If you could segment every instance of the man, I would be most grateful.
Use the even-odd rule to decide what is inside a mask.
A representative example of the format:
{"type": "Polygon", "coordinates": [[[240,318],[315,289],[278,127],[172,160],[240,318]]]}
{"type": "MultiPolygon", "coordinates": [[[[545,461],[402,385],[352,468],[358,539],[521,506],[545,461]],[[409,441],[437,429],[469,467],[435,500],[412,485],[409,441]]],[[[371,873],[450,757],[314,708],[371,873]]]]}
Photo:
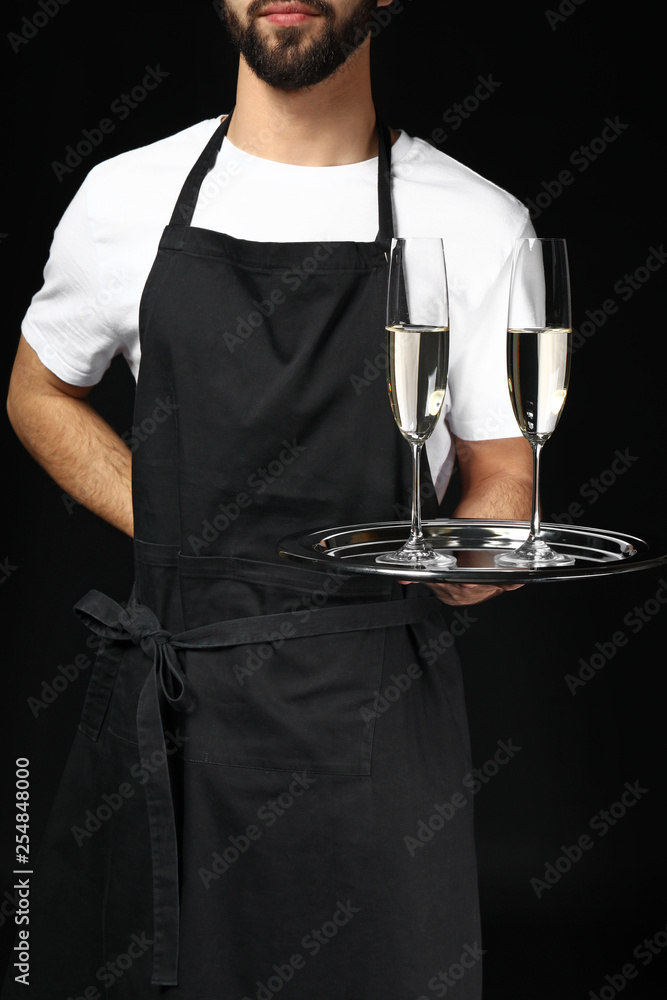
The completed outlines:
{"type": "Polygon", "coordinates": [[[512,243],[531,232],[527,211],[514,199],[421,142],[377,124],[370,88],[368,19],[391,0],[224,0],[225,21],[241,55],[234,113],[102,164],[92,171],[57,231],[45,281],[26,318],[10,386],[8,411],[19,438],[66,492],[135,539],[137,583],[127,608],[93,591],[77,605],[79,616],[103,639],[77,737],[44,841],[32,904],[32,983],[39,998],[91,995],[103,984],[120,996],[185,998],[286,996],[297,1000],[416,996],[456,960],[466,965],[459,1000],[480,997],[480,944],[471,807],[461,792],[470,757],[458,659],[451,650],[431,664],[418,652],[448,629],[444,606],[473,604],[511,588],[432,584],[437,600],[397,581],[310,572],[281,562],[275,553],[279,538],[299,528],[390,519],[410,488],[409,452],[393,424],[382,377],[368,377],[382,348],[388,240],[394,235],[443,235],[448,259],[453,337],[448,412],[428,445],[433,497],[443,495],[457,450],[462,489],[456,517],[526,519],[530,509],[530,455],[509,408],[504,375],[504,322],[512,243]],[[90,390],[119,351],[138,377],[134,423],[152,422],[134,455],[86,401],[90,390]],[[388,687],[400,694],[381,715],[374,705],[388,687]],[[437,802],[441,822],[425,826],[437,802]],[[113,284],[118,261],[127,279],[113,284]]]}

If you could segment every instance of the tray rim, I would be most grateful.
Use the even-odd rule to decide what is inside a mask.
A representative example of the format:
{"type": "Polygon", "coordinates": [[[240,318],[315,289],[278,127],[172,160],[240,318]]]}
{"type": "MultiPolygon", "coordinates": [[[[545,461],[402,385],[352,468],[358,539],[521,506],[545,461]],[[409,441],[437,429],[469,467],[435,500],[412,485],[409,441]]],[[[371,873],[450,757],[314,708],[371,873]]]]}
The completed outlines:
{"type": "MultiPolygon", "coordinates": [[[[550,522],[542,522],[541,528],[574,536],[590,534],[618,541],[635,549],[634,553],[590,566],[574,566],[534,569],[489,567],[485,568],[463,567],[454,569],[422,570],[371,562],[359,563],[316,548],[317,540],[330,535],[373,531],[382,528],[405,528],[408,533],[410,521],[379,521],[362,524],[350,524],[293,532],[283,537],[277,545],[278,554],[294,564],[320,568],[366,575],[387,576],[412,582],[487,583],[504,584],[556,582],[606,577],[656,568],[667,562],[667,544],[662,554],[654,554],[654,545],[643,538],[613,529],[597,528],[587,525],[566,525],[550,522]]],[[[460,528],[486,527],[492,529],[510,528],[528,533],[530,525],[527,521],[451,518],[427,519],[422,523],[427,535],[429,527],[450,525],[460,528]]]]}

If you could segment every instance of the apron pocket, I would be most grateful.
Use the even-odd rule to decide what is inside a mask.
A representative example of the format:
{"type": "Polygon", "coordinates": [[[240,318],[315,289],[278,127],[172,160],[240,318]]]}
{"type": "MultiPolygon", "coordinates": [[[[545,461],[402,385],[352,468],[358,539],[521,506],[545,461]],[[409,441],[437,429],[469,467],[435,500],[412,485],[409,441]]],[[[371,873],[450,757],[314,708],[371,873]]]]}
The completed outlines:
{"type": "Polygon", "coordinates": [[[373,730],[364,713],[372,704],[381,676],[385,634],[383,628],[369,631],[300,638],[237,647],[220,651],[190,651],[180,660],[196,694],[197,705],[192,715],[184,717],[186,741],[184,759],[206,763],[286,770],[298,769],[335,774],[370,774],[373,730]]]}
{"type": "Polygon", "coordinates": [[[102,639],[98,648],[92,673],[88,686],[78,728],[94,741],[98,740],[107,712],[126,645],[117,641],[102,639]]]}

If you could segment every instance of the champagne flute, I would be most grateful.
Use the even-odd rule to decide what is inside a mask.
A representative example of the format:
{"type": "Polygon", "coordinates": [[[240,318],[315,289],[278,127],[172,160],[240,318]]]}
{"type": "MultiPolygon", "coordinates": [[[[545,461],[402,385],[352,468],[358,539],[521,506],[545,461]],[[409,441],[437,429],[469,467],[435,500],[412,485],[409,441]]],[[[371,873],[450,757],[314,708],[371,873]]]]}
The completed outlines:
{"type": "Polygon", "coordinates": [[[533,568],[574,564],[575,558],[555,551],[541,538],[540,519],[540,457],[542,448],[557,426],[565,401],[569,384],[571,349],[571,315],[569,274],[566,241],[562,239],[540,238],[522,238],[516,241],[512,269],[508,320],[507,361],[509,391],[515,416],[521,432],[531,445],[533,456],[533,483],[531,524],[528,539],[512,552],[495,555],[496,566],[533,568]]]}
{"type": "Polygon", "coordinates": [[[434,549],[423,535],[421,520],[420,487],[420,460],[422,448],[434,429],[442,410],[447,384],[449,348],[449,312],[446,268],[443,241],[438,238],[403,238],[392,240],[386,318],[388,365],[387,382],[390,402],[394,418],[401,433],[412,449],[413,463],[412,515],[410,536],[400,550],[378,556],[376,562],[411,566],[415,568],[448,568],[456,566],[456,558],[434,549]]]}

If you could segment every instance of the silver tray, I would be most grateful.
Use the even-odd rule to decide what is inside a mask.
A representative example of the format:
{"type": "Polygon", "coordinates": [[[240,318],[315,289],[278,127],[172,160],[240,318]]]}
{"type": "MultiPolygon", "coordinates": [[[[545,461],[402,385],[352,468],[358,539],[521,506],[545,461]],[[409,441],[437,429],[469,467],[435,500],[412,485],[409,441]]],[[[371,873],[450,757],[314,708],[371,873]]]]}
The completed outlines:
{"type": "Polygon", "coordinates": [[[515,548],[526,539],[529,529],[528,522],[453,519],[423,522],[423,530],[433,546],[457,557],[458,567],[448,569],[420,569],[376,563],[376,556],[400,547],[409,536],[410,522],[385,522],[331,528],[289,535],[279,543],[278,552],[286,559],[318,568],[358,573],[385,575],[412,581],[446,581],[466,583],[523,583],[574,580],[638,571],[656,567],[667,562],[667,553],[659,555],[643,539],[613,531],[583,526],[541,525],[542,536],[553,549],[575,555],[575,564],[565,567],[529,569],[521,568],[501,568],[494,566],[494,554],[515,548]]]}

